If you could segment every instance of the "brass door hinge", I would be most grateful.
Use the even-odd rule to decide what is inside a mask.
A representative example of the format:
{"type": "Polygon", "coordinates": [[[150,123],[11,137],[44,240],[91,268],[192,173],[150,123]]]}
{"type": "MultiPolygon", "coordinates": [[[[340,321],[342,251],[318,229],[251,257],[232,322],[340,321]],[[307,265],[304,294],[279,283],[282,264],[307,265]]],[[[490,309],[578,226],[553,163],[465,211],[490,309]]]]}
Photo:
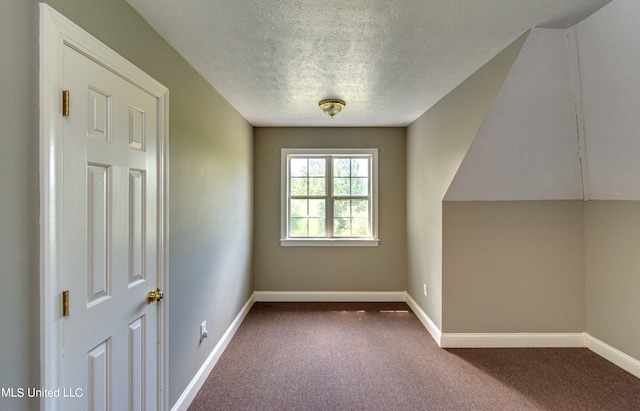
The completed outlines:
{"type": "Polygon", "coordinates": [[[64,290],[62,293],[62,315],[65,316],[69,316],[69,290],[64,290]]]}
{"type": "Polygon", "coordinates": [[[69,112],[70,108],[69,109],[70,101],[69,103],[70,98],[70,94],[69,90],[63,90],[62,95],[62,115],[66,117],[67,116],[69,116],[69,112]]]}

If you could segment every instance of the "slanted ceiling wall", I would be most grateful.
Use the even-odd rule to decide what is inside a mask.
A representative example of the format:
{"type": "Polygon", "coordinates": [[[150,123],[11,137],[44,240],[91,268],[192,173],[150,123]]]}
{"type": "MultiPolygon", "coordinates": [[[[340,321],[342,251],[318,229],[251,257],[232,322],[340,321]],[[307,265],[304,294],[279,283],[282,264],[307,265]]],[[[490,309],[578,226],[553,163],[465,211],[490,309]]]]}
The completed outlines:
{"type": "Polygon", "coordinates": [[[639,360],[640,324],[637,320],[640,304],[637,292],[628,292],[640,289],[640,265],[636,256],[640,245],[640,119],[640,41],[640,3],[616,0],[570,29],[532,29],[443,199],[442,331],[447,332],[585,332],[639,360]]]}
{"type": "Polygon", "coordinates": [[[639,113],[640,101],[638,21],[640,7],[637,3],[620,0],[613,2],[574,27],[567,29],[532,29],[444,198],[448,201],[503,200],[565,200],[569,199],[640,200],[640,128],[639,113]]]}
{"type": "Polygon", "coordinates": [[[583,194],[576,116],[570,58],[577,53],[568,51],[568,30],[533,29],[529,34],[503,85],[443,199],[451,201],[490,200],[530,200],[583,199],[583,194]]]}

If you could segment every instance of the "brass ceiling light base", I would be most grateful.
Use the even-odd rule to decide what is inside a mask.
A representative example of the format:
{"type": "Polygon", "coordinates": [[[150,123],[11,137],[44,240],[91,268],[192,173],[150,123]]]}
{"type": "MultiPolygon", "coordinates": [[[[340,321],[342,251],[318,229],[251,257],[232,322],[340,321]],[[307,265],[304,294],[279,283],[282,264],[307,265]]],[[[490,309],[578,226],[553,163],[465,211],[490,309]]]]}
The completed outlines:
{"type": "Polygon", "coordinates": [[[318,104],[320,108],[332,118],[336,115],[340,113],[346,104],[346,102],[342,100],[336,99],[324,99],[326,100],[321,100],[318,104]]]}

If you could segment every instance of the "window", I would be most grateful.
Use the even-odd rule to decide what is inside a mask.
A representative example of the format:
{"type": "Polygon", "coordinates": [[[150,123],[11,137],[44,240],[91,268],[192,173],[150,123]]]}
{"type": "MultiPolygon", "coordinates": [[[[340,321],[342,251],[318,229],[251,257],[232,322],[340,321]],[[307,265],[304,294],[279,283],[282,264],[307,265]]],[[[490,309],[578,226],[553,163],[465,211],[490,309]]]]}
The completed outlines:
{"type": "Polygon", "coordinates": [[[377,149],[282,149],[282,197],[281,244],[298,246],[319,245],[355,245],[376,246],[378,241],[377,234],[377,149]]]}

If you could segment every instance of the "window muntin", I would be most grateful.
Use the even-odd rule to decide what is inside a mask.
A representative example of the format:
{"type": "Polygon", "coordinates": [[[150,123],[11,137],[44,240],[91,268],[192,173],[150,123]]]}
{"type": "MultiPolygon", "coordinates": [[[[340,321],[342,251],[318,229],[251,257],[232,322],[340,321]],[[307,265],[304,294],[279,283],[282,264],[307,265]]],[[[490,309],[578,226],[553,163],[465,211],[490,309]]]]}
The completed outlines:
{"type": "Polygon", "coordinates": [[[348,245],[358,245],[364,242],[377,242],[377,187],[376,183],[377,171],[377,149],[282,149],[283,175],[282,245],[337,245],[341,243],[348,245]]]}

